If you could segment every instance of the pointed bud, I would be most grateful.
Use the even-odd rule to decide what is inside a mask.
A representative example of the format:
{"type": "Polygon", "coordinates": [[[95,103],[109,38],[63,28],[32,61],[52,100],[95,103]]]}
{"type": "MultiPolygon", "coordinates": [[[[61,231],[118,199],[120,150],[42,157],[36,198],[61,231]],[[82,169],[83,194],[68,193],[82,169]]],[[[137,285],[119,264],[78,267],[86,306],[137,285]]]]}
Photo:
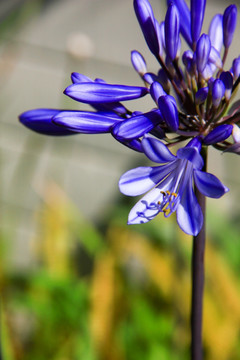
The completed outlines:
{"type": "Polygon", "coordinates": [[[228,101],[230,99],[232,92],[233,82],[233,78],[232,74],[228,71],[226,72],[222,72],[220,76],[220,79],[223,83],[225,87],[225,97],[228,101]]]}
{"type": "Polygon", "coordinates": [[[234,79],[234,81],[236,81],[240,75],[240,57],[237,58],[233,60],[232,68],[234,79]]]}
{"type": "Polygon", "coordinates": [[[204,88],[199,89],[195,95],[195,103],[198,105],[202,104],[203,103],[204,103],[207,98],[209,89],[208,87],[204,87],[204,88]]]}
{"type": "Polygon", "coordinates": [[[144,96],[148,93],[148,89],[143,87],[139,87],[122,85],[111,85],[113,84],[90,82],[92,83],[86,83],[74,84],[69,86],[65,89],[64,93],[75,100],[85,103],[91,104],[92,103],[109,103],[127,100],[137,99],[138,98],[144,96]]]}
{"type": "Polygon", "coordinates": [[[209,57],[211,49],[211,43],[209,38],[208,35],[204,34],[202,34],[197,43],[196,52],[196,60],[197,68],[200,73],[202,73],[204,69],[207,64],[209,57]]]}
{"type": "Polygon", "coordinates": [[[224,46],[228,49],[231,44],[236,26],[237,22],[237,9],[236,5],[231,5],[227,7],[223,15],[223,38],[224,46]]]}
{"type": "Polygon", "coordinates": [[[211,43],[212,46],[219,52],[220,52],[223,44],[223,25],[222,27],[223,16],[220,14],[216,14],[213,18],[210,24],[208,33],[211,43]]]}
{"type": "Polygon", "coordinates": [[[228,124],[222,124],[224,125],[220,125],[213,129],[203,140],[204,144],[209,145],[215,144],[219,142],[221,142],[225,140],[231,135],[233,126],[228,124]]]}
{"type": "Polygon", "coordinates": [[[193,43],[195,43],[198,41],[201,31],[204,17],[206,2],[206,0],[191,0],[191,34],[193,43]]]}
{"type": "Polygon", "coordinates": [[[152,8],[148,0],[134,0],[134,7],[136,15],[144,36],[146,42],[150,50],[155,56],[159,56],[159,43],[157,33],[155,26],[155,20],[152,8]]]}
{"type": "Polygon", "coordinates": [[[172,3],[169,4],[165,19],[165,38],[166,52],[172,62],[175,58],[176,58],[179,44],[179,36],[180,24],[179,13],[177,7],[172,3]]]}
{"type": "Polygon", "coordinates": [[[213,83],[212,88],[212,102],[214,106],[214,107],[218,107],[224,95],[225,91],[225,87],[223,83],[220,79],[216,79],[213,83]]]}
{"type": "Polygon", "coordinates": [[[165,122],[170,130],[175,131],[178,129],[179,123],[178,113],[177,109],[177,105],[175,100],[172,96],[168,95],[164,96],[161,96],[158,100],[158,105],[163,118],[165,122]]]}
{"type": "Polygon", "coordinates": [[[46,135],[57,136],[62,136],[71,135],[75,133],[75,132],[57,125],[53,123],[52,119],[55,116],[62,113],[62,110],[52,109],[43,108],[41,109],[36,109],[27,111],[21,114],[19,117],[20,122],[25,126],[30,129],[38,133],[46,135]]]}
{"type": "Polygon", "coordinates": [[[189,9],[185,1],[186,0],[168,0],[168,4],[169,6],[172,1],[175,4],[178,10],[180,17],[180,31],[182,35],[190,47],[192,46],[191,29],[191,18],[189,9]]]}
{"type": "Polygon", "coordinates": [[[163,88],[159,82],[153,82],[151,85],[150,89],[150,93],[153,99],[157,104],[158,102],[158,100],[160,96],[164,96],[167,95],[164,90],[163,88]]]}
{"type": "Polygon", "coordinates": [[[140,76],[143,76],[147,71],[146,63],[144,58],[138,51],[134,50],[131,53],[131,61],[134,68],[140,76]]]}

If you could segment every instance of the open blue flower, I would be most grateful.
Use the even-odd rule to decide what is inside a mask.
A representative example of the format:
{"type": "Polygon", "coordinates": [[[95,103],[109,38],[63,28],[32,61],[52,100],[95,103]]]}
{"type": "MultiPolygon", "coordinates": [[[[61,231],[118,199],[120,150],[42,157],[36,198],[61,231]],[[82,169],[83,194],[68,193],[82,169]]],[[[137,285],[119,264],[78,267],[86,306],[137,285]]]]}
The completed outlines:
{"type": "Polygon", "coordinates": [[[148,192],[132,209],[129,214],[128,223],[133,224],[145,223],[152,219],[162,211],[166,218],[176,211],[178,225],[185,233],[196,236],[201,229],[203,222],[203,215],[193,190],[193,182],[203,195],[214,198],[218,198],[225,194],[229,189],[224,185],[213,175],[209,173],[201,171],[204,164],[200,152],[201,145],[199,140],[195,138],[186,146],[178,150],[176,156],[172,154],[166,146],[160,141],[154,138],[149,137],[145,137],[142,141],[142,147],[145,154],[149,159],[161,165],[152,167],[139,167],[126,172],[120,179],[119,184],[120,191],[126,195],[133,196],[139,195],[148,192]]]}

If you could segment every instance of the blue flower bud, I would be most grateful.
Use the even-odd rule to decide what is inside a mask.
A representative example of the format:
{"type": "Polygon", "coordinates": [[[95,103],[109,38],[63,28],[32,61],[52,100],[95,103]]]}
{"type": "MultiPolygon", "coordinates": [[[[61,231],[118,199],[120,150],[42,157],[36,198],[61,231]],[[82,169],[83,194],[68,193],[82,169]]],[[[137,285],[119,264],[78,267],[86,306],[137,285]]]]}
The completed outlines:
{"type": "Polygon", "coordinates": [[[177,109],[177,105],[175,100],[172,96],[168,95],[164,96],[161,96],[158,100],[158,105],[163,118],[168,127],[171,131],[175,131],[178,129],[179,123],[178,113],[177,109]]]}
{"type": "Polygon", "coordinates": [[[225,91],[225,87],[223,83],[220,79],[217,79],[213,82],[212,87],[212,102],[215,107],[218,107],[224,95],[225,91]]]}
{"type": "Polygon", "coordinates": [[[142,77],[147,71],[146,63],[144,58],[138,51],[134,50],[131,53],[131,61],[134,68],[142,77]]]}
{"type": "Polygon", "coordinates": [[[145,39],[148,46],[150,50],[155,56],[159,56],[159,43],[157,33],[155,26],[155,20],[152,8],[148,0],[134,0],[134,7],[137,18],[143,33],[145,39]]]}
{"type": "Polygon", "coordinates": [[[219,52],[220,52],[223,44],[223,28],[222,24],[223,20],[223,16],[220,14],[216,14],[212,19],[211,23],[210,24],[208,33],[211,43],[212,46],[219,52]]]}
{"type": "Polygon", "coordinates": [[[237,58],[233,60],[232,68],[234,79],[234,81],[236,81],[240,75],[240,57],[237,58]]]}
{"type": "Polygon", "coordinates": [[[209,57],[211,49],[211,43],[208,35],[204,34],[203,33],[197,42],[196,53],[196,62],[197,68],[200,73],[202,73],[204,69],[207,64],[209,57]]]}
{"type": "MultiPolygon", "coordinates": [[[[135,115],[130,118],[123,121],[118,122],[112,129],[112,135],[119,139],[135,139],[141,137],[145,134],[152,130],[154,127],[162,122],[162,118],[159,110],[155,109],[147,113],[142,114],[142,113],[135,115]]],[[[164,135],[164,132],[161,134],[164,135]]]]}
{"type": "Polygon", "coordinates": [[[225,47],[228,48],[231,44],[236,26],[237,22],[237,9],[236,5],[231,5],[227,7],[223,15],[223,42],[225,47]]]}
{"type": "Polygon", "coordinates": [[[222,125],[220,125],[213,129],[203,140],[204,144],[209,145],[215,144],[219,142],[221,142],[225,140],[231,135],[233,127],[232,125],[224,124],[222,125]]]}
{"type": "Polygon", "coordinates": [[[204,88],[199,89],[195,95],[195,103],[198,105],[204,103],[208,95],[209,88],[208,87],[204,87],[204,88]]]}
{"type": "Polygon", "coordinates": [[[206,2],[206,0],[191,0],[191,34],[193,43],[195,43],[198,41],[201,31],[204,17],[206,2]]]}
{"type": "Polygon", "coordinates": [[[168,0],[168,4],[169,6],[171,2],[175,4],[178,10],[180,18],[180,31],[182,35],[190,47],[192,46],[191,29],[191,21],[190,12],[185,0],[168,0]]]}
{"type": "Polygon", "coordinates": [[[179,38],[180,22],[178,10],[176,6],[172,3],[169,4],[165,19],[165,38],[166,52],[172,62],[176,57],[177,53],[179,44],[179,38]]]}
{"type": "Polygon", "coordinates": [[[225,97],[228,101],[230,99],[232,91],[233,83],[233,78],[232,74],[228,71],[226,72],[222,72],[220,76],[220,79],[223,83],[225,87],[225,97]]]}
{"type": "Polygon", "coordinates": [[[148,93],[148,89],[143,87],[139,87],[122,85],[115,85],[104,83],[88,82],[90,83],[85,83],[73,84],[69,86],[65,89],[64,93],[75,100],[85,103],[91,104],[92,103],[109,103],[121,101],[135,99],[144,96],[148,93]]]}
{"type": "Polygon", "coordinates": [[[55,136],[63,136],[75,134],[75,132],[57,125],[52,122],[53,117],[57,115],[62,113],[63,111],[55,109],[40,108],[42,109],[36,109],[27,111],[21,114],[19,117],[20,122],[25,126],[34,131],[41,134],[55,136]]]}
{"type": "Polygon", "coordinates": [[[150,89],[150,93],[153,99],[157,104],[158,102],[158,100],[160,96],[164,96],[167,95],[164,90],[163,88],[159,82],[153,82],[151,85],[150,89]]]}

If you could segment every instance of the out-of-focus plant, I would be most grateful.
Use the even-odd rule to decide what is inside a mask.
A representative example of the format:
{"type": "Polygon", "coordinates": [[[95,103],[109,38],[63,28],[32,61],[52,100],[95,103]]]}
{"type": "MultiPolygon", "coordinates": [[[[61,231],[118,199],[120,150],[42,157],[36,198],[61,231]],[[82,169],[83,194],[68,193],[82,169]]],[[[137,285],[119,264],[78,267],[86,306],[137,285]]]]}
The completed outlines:
{"type": "MultiPolygon", "coordinates": [[[[165,360],[186,359],[190,342],[188,316],[190,305],[188,301],[190,292],[189,265],[191,254],[191,240],[174,227],[171,217],[161,224],[155,220],[144,227],[127,227],[124,223],[124,216],[128,211],[128,204],[118,203],[108,219],[104,219],[98,227],[86,221],[62,191],[55,184],[49,184],[44,194],[42,206],[34,213],[38,230],[35,241],[35,255],[38,266],[26,273],[10,271],[5,261],[1,274],[1,283],[3,298],[2,315],[4,360],[44,360],[48,358],[55,360],[73,360],[77,359],[98,360],[152,360],[158,358],[165,360]]],[[[240,357],[239,327],[240,319],[240,282],[236,272],[240,267],[240,261],[231,264],[231,248],[223,247],[224,253],[209,238],[206,255],[205,325],[203,335],[206,360],[234,360],[240,357]]],[[[213,240],[221,232],[231,233],[230,242],[237,238],[239,231],[239,224],[234,226],[222,228],[217,226],[210,228],[213,240]]]]}

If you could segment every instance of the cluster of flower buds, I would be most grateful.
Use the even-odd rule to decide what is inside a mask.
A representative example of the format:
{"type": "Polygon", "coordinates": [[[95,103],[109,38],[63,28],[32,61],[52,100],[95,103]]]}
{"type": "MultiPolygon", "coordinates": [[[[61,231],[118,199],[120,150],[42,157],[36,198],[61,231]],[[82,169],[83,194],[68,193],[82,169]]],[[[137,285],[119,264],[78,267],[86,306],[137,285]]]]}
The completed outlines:
{"type": "Polygon", "coordinates": [[[159,65],[157,73],[148,72],[145,58],[136,50],[132,51],[131,56],[132,65],[143,81],[143,86],[133,86],[110,84],[101,79],[93,80],[84,75],[77,73],[71,74],[72,84],[65,89],[66,95],[79,102],[90,104],[94,111],[77,111],[46,109],[31,110],[20,115],[20,121],[31,129],[44,134],[57,135],[67,135],[79,133],[97,134],[109,133],[118,141],[136,151],[143,153],[161,166],[135,169],[123,175],[119,184],[120,190],[127,195],[139,195],[153,188],[132,210],[129,217],[129,223],[140,223],[148,221],[162,211],[166,217],[176,210],[178,224],[186,233],[196,235],[202,227],[202,218],[200,209],[193,191],[193,180],[200,192],[206,196],[218,198],[228,190],[214,175],[201,171],[204,165],[200,154],[202,146],[212,145],[219,150],[240,154],[240,103],[230,104],[237,91],[240,80],[240,56],[233,60],[230,69],[224,69],[225,64],[236,26],[237,18],[237,6],[229,5],[223,13],[215,15],[210,24],[208,34],[201,33],[206,4],[206,0],[191,0],[190,10],[185,0],[169,0],[165,18],[160,24],[155,17],[150,2],[146,0],[134,0],[134,8],[140,26],[149,49],[156,59],[159,65]],[[121,102],[141,98],[149,95],[153,101],[153,108],[145,113],[130,110],[121,102]],[[178,152],[176,156],[170,153],[169,147],[186,140],[190,142],[178,152]],[[181,38],[188,44],[189,49],[181,54],[181,38]],[[232,140],[227,139],[232,135],[232,140]]]}

